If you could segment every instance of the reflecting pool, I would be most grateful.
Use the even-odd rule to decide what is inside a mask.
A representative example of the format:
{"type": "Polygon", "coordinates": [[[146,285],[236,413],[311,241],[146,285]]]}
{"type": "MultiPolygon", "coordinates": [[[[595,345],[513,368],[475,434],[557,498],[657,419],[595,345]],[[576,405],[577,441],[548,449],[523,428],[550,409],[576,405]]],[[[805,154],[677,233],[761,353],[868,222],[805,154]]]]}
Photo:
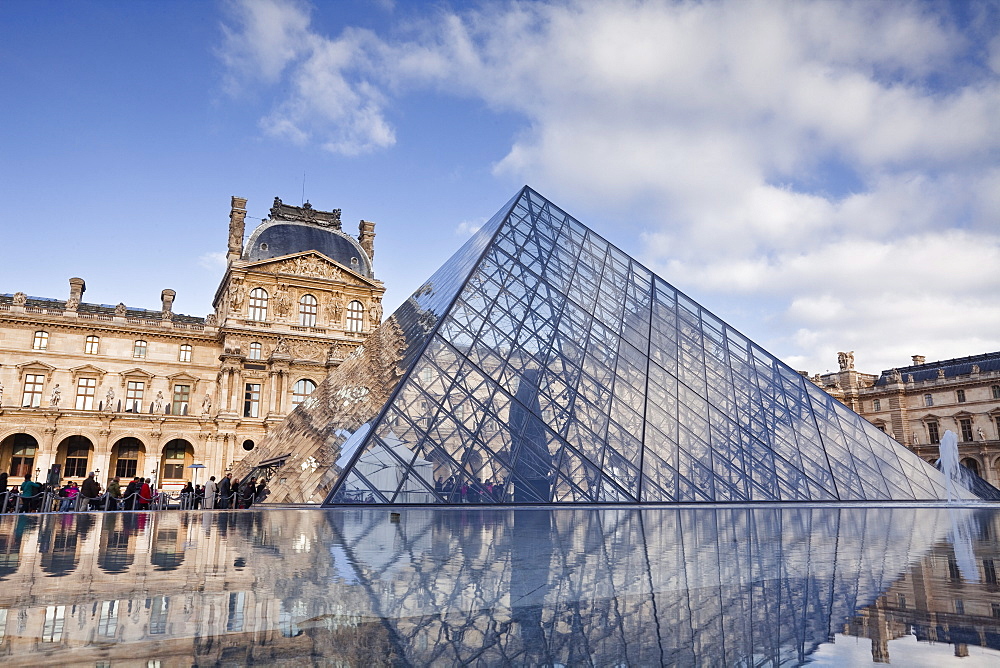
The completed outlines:
{"type": "Polygon", "coordinates": [[[0,664],[5,666],[344,665],[597,665],[601,666],[865,664],[996,665],[1000,662],[1000,513],[964,507],[786,507],[739,508],[400,509],[398,518],[385,509],[279,509],[255,511],[70,514],[0,516],[0,664]]]}

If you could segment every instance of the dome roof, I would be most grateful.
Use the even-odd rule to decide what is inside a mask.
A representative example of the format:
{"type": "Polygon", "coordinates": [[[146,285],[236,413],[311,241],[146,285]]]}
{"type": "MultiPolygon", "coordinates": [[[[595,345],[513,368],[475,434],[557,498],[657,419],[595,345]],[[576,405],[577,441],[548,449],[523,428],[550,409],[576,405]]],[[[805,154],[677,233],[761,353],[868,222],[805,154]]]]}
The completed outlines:
{"type": "Polygon", "coordinates": [[[312,250],[316,251],[347,268],[368,278],[373,277],[370,259],[357,240],[340,230],[307,222],[280,220],[267,220],[255,229],[245,247],[244,259],[251,261],[264,260],[312,250]]]}

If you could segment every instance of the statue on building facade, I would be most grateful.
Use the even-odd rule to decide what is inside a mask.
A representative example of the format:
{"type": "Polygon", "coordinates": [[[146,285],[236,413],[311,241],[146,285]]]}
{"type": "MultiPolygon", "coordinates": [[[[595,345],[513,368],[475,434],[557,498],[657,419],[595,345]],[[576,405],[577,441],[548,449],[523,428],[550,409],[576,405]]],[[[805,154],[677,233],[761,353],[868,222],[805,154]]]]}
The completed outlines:
{"type": "Polygon", "coordinates": [[[852,370],[854,369],[854,364],[855,360],[853,351],[849,351],[847,352],[838,352],[838,363],[841,371],[852,370]]]}
{"type": "Polygon", "coordinates": [[[115,308],[115,316],[126,316],[127,307],[124,303],[120,302],[115,308]]]}
{"type": "Polygon", "coordinates": [[[283,337],[278,339],[271,356],[290,356],[289,347],[287,341],[283,337]]]}
{"type": "Polygon", "coordinates": [[[115,394],[113,386],[109,386],[106,395],[104,408],[106,412],[113,412],[113,403],[115,398],[115,394]]]}
{"type": "Polygon", "coordinates": [[[50,407],[54,408],[58,408],[61,400],[61,393],[60,386],[57,382],[51,393],[50,400],[50,407]]]}
{"type": "Polygon", "coordinates": [[[212,400],[210,394],[206,393],[203,400],[202,405],[202,415],[205,416],[209,415],[212,407],[212,400]]]}
{"type": "Polygon", "coordinates": [[[26,303],[27,297],[26,293],[18,291],[13,296],[13,306],[24,306],[26,303]]]}
{"type": "Polygon", "coordinates": [[[80,301],[76,296],[70,296],[65,303],[65,311],[75,311],[79,308],[80,301]]]}
{"type": "Polygon", "coordinates": [[[379,300],[376,298],[374,302],[370,307],[369,312],[370,323],[374,327],[378,326],[381,322],[383,311],[379,300]]]}
{"type": "Polygon", "coordinates": [[[164,400],[162,391],[157,391],[157,393],[152,406],[153,411],[152,412],[156,414],[162,413],[163,411],[164,400]]]}
{"type": "Polygon", "coordinates": [[[342,297],[341,293],[338,291],[333,293],[326,305],[327,322],[331,324],[340,324],[343,310],[342,297]]]}
{"type": "Polygon", "coordinates": [[[902,383],[902,376],[901,372],[897,369],[892,369],[891,374],[890,374],[892,382],[902,383]]]}
{"type": "Polygon", "coordinates": [[[215,313],[211,313],[206,316],[205,321],[205,326],[212,327],[217,327],[218,323],[217,317],[215,313]]]}
{"type": "Polygon", "coordinates": [[[2,406],[3,394],[4,387],[1,381],[0,384],[0,406],[2,406]]]}
{"type": "Polygon", "coordinates": [[[241,281],[234,279],[230,284],[227,291],[227,297],[231,310],[238,312],[242,307],[245,297],[246,291],[241,281]]]}
{"type": "Polygon", "coordinates": [[[288,294],[288,286],[284,284],[279,284],[276,289],[273,298],[274,308],[275,312],[278,317],[285,317],[288,315],[290,308],[290,302],[288,294]]]}

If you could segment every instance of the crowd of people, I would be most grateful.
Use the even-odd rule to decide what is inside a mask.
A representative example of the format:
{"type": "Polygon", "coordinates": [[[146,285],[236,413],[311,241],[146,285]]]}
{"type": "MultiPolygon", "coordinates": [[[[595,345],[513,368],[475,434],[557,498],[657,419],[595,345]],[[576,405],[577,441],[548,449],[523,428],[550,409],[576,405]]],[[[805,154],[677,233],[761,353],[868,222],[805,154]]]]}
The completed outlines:
{"type": "Polygon", "coordinates": [[[0,513],[25,512],[51,512],[141,510],[170,509],[247,509],[267,496],[266,481],[252,478],[242,481],[227,473],[218,483],[213,475],[205,485],[193,485],[189,481],[177,495],[157,489],[150,478],[135,477],[123,487],[119,475],[112,478],[104,489],[97,480],[95,472],[90,472],[81,484],[71,480],[61,487],[50,486],[33,480],[30,474],[24,476],[24,481],[13,487],[8,485],[8,474],[4,471],[0,476],[0,513]]]}

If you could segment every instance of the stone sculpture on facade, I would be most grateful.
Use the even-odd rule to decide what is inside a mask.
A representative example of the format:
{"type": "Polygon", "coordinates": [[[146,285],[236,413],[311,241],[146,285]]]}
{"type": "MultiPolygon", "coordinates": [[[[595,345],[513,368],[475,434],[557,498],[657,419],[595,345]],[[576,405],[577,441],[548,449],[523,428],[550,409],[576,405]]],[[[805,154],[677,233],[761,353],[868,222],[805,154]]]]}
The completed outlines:
{"type": "Polygon", "coordinates": [[[164,403],[164,399],[162,391],[157,391],[157,393],[153,403],[152,410],[153,413],[158,414],[163,412],[164,403]]]}
{"type": "Polygon", "coordinates": [[[343,310],[342,296],[340,292],[335,291],[326,305],[326,310],[327,320],[329,324],[340,324],[343,310]]]}
{"type": "Polygon", "coordinates": [[[844,371],[854,369],[854,364],[855,360],[853,351],[849,351],[847,352],[838,352],[838,362],[841,371],[844,371]]]}
{"type": "Polygon", "coordinates": [[[205,326],[210,327],[215,327],[218,325],[218,321],[217,317],[215,313],[211,313],[206,316],[205,321],[205,326]]]}
{"type": "Polygon", "coordinates": [[[13,296],[13,306],[24,306],[26,303],[27,297],[26,293],[18,291],[13,296]]]}
{"type": "Polygon", "coordinates": [[[61,394],[60,385],[57,383],[53,389],[50,398],[50,407],[54,408],[58,408],[61,400],[61,394]]]}
{"type": "Polygon", "coordinates": [[[66,300],[65,305],[65,311],[75,311],[79,308],[80,301],[77,297],[71,296],[66,300]]]}
{"type": "Polygon", "coordinates": [[[274,308],[275,314],[279,317],[283,318],[288,316],[290,308],[290,300],[288,294],[288,286],[285,284],[279,284],[276,289],[273,298],[274,308]]]}
{"type": "Polygon", "coordinates": [[[127,307],[124,303],[120,302],[115,308],[115,316],[125,316],[127,311],[127,307]]]}
{"type": "Polygon", "coordinates": [[[113,405],[115,397],[113,386],[109,386],[106,395],[104,408],[106,412],[111,412],[114,410],[113,405]]]}
{"type": "Polygon", "coordinates": [[[369,316],[372,327],[378,326],[381,322],[383,311],[379,300],[377,298],[370,307],[369,312],[369,316]]]}
{"type": "Polygon", "coordinates": [[[202,405],[202,415],[207,416],[210,414],[212,406],[212,400],[210,394],[206,393],[203,400],[202,405]]]}

